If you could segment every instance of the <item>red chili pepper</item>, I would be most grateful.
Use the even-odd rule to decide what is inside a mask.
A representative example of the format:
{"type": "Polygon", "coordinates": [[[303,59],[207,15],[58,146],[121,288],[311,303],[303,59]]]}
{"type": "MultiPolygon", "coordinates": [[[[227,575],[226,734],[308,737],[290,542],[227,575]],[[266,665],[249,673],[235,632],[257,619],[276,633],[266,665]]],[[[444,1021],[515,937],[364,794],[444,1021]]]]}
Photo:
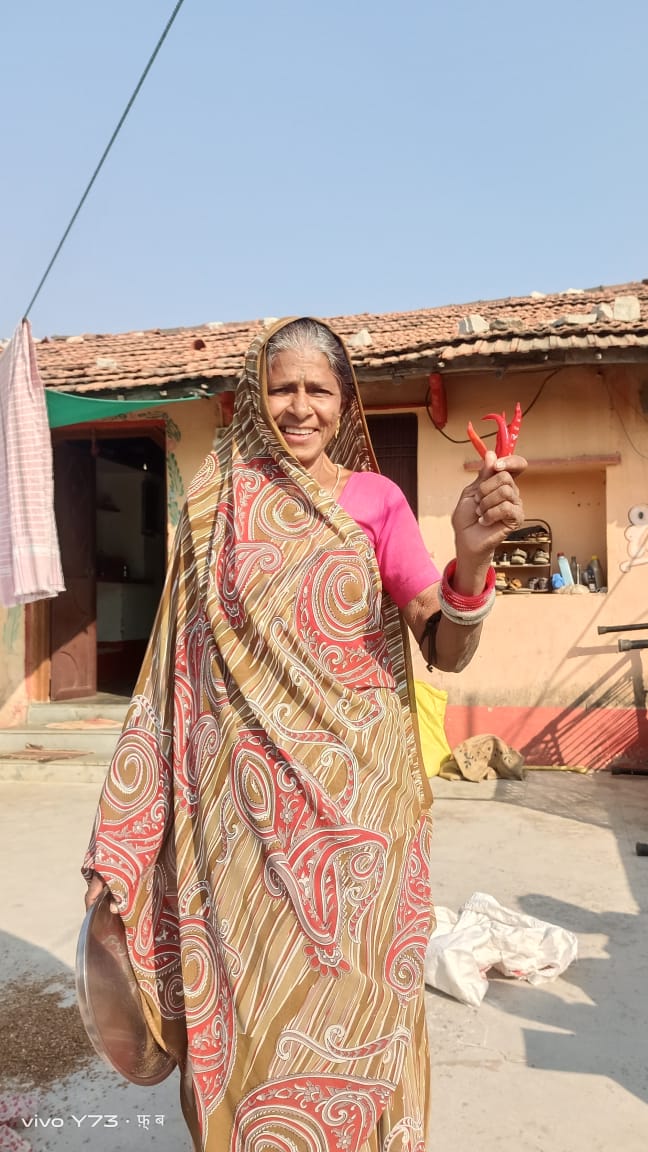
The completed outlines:
{"type": "Polygon", "coordinates": [[[471,422],[469,420],[467,427],[467,434],[479,454],[484,459],[487,451],[487,446],[476,432],[471,422]]]}
{"type": "MultiPolygon", "coordinates": [[[[514,416],[510,425],[507,425],[506,414],[489,413],[482,418],[486,420],[494,420],[497,425],[497,435],[495,447],[495,451],[498,458],[508,455],[513,452],[518,438],[522,420],[522,411],[519,402],[515,406],[514,416]]],[[[475,431],[470,420],[467,426],[467,435],[482,458],[486,457],[487,446],[481,438],[475,431]]]]}
{"type": "Polygon", "coordinates": [[[484,420],[494,420],[497,424],[497,434],[495,450],[498,459],[509,454],[509,432],[507,423],[505,413],[500,414],[490,413],[483,417],[484,420]]]}
{"type": "Polygon", "coordinates": [[[509,450],[511,453],[514,449],[518,438],[522,420],[522,410],[518,401],[515,407],[514,416],[508,430],[509,434],[509,450]]]}

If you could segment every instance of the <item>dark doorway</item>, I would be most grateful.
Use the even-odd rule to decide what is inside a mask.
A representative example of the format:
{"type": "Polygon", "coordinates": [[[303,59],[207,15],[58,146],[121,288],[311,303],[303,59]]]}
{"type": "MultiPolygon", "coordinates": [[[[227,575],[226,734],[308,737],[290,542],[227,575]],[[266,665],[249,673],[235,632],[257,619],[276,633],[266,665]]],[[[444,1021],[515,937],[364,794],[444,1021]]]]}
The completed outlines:
{"type": "Polygon", "coordinates": [[[163,584],[166,560],[166,490],[163,436],[104,434],[95,433],[92,439],[63,440],[55,446],[55,477],[56,513],[67,592],[51,602],[52,657],[50,699],[59,700],[87,696],[96,692],[129,696],[133,690],[145,652],[163,584]],[[86,574],[83,601],[79,589],[81,568],[86,574]]]}
{"type": "Polygon", "coordinates": [[[50,699],[57,701],[92,696],[96,691],[96,595],[95,572],[95,465],[88,442],[61,442],[54,445],[55,514],[66,590],[52,600],[50,621],[51,665],[50,699]]]}
{"type": "Polygon", "coordinates": [[[418,512],[417,478],[418,419],[416,415],[412,413],[405,414],[367,415],[367,422],[375,454],[381,472],[400,486],[416,516],[418,512]]]}

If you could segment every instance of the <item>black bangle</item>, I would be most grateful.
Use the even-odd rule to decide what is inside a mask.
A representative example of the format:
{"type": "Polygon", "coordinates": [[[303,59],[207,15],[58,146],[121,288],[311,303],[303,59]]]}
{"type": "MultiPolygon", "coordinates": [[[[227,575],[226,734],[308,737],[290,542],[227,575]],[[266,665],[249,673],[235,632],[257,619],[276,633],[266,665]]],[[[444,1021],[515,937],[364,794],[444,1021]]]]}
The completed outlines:
{"type": "Polygon", "coordinates": [[[443,613],[439,610],[428,618],[420,641],[420,646],[423,653],[428,671],[433,671],[435,668],[434,660],[436,659],[436,635],[439,623],[443,613]],[[427,639],[427,657],[423,649],[423,645],[427,639]]]}

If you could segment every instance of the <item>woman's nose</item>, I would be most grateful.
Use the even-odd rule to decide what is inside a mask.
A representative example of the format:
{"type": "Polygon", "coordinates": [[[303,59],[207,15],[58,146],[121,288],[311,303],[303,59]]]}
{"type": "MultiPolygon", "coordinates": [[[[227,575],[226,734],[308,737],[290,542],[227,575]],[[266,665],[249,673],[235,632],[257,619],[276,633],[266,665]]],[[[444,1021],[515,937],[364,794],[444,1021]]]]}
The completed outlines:
{"type": "Polygon", "coordinates": [[[299,391],[293,396],[292,407],[295,415],[300,418],[305,418],[311,410],[309,398],[305,391],[299,391]]]}

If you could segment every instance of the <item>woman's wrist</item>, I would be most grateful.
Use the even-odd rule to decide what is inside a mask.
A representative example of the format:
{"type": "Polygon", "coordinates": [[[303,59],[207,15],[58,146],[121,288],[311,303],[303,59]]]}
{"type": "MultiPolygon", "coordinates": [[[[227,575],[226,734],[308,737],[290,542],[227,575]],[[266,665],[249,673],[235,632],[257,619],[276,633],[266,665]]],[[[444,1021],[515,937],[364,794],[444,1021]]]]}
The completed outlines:
{"type": "Polygon", "coordinates": [[[495,599],[495,570],[492,564],[488,567],[485,578],[479,591],[467,594],[457,589],[455,579],[457,568],[457,560],[452,560],[445,568],[438,592],[439,606],[443,615],[453,623],[465,626],[473,626],[481,623],[491,610],[495,599]]]}
{"type": "Polygon", "coordinates": [[[484,591],[492,569],[492,556],[490,555],[476,562],[473,557],[469,558],[458,556],[452,563],[452,570],[450,580],[452,588],[460,595],[471,597],[477,596],[484,591]]]}

